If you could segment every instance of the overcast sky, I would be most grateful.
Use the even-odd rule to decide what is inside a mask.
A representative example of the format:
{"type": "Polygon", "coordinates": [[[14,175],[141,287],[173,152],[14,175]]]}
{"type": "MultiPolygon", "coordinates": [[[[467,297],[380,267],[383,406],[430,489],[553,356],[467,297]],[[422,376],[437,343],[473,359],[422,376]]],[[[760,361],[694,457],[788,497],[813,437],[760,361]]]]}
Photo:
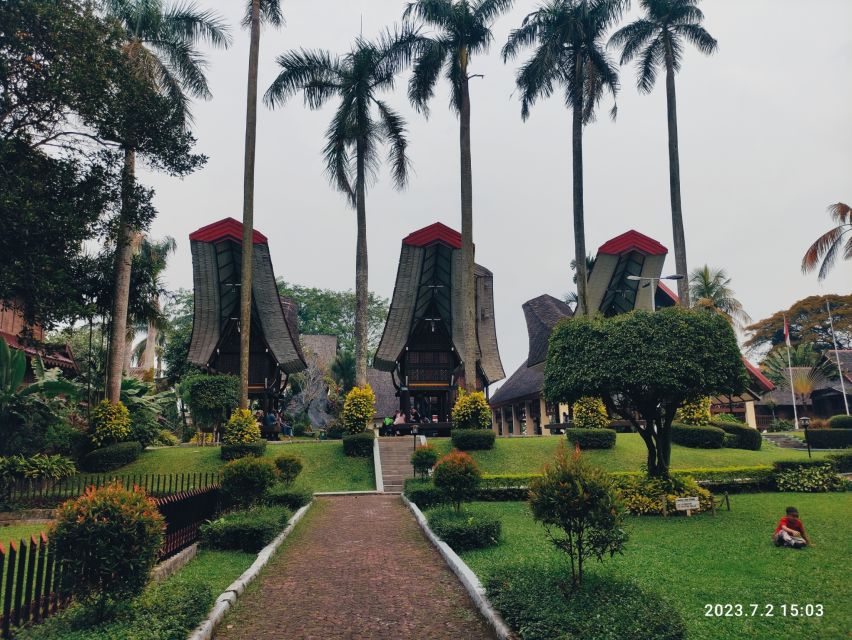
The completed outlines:
{"type": "MultiPolygon", "coordinates": [[[[704,264],[727,269],[739,299],[754,319],[763,318],[807,295],[852,291],[852,262],[840,263],[824,283],[798,270],[806,246],[831,226],[825,206],[852,198],[852,3],[848,0],[705,0],[706,29],[720,42],[717,54],[708,58],[688,48],[677,82],[683,208],[690,269],[704,264]]],[[[517,0],[514,10],[497,22],[491,53],[472,60],[471,72],[485,75],[471,82],[475,260],[494,272],[497,330],[503,363],[508,376],[525,359],[528,343],[521,303],[545,292],[560,297],[572,288],[571,117],[558,97],[536,105],[528,122],[521,122],[518,96],[513,96],[515,65],[502,64],[498,53],[508,34],[538,2],[517,0]]],[[[255,226],[268,236],[276,275],[301,285],[335,289],[354,288],[355,214],[326,180],[320,151],[332,108],[311,113],[298,98],[275,111],[259,107],[255,226]]],[[[184,180],[143,172],[143,179],[156,189],[157,216],[151,235],[172,235],[179,243],[166,275],[168,288],[193,286],[188,233],[227,215],[241,219],[248,32],[238,28],[245,1],[198,0],[200,5],[217,10],[233,26],[234,44],[228,51],[210,51],[208,75],[214,98],[193,107],[199,151],[210,157],[206,167],[184,180]]],[[[662,80],[650,96],[636,93],[633,66],[623,69],[617,121],[609,121],[606,103],[598,120],[586,129],[584,140],[586,243],[592,254],[606,240],[632,228],[658,239],[671,250],[665,94],[662,80]]],[[[414,173],[406,191],[395,192],[384,173],[367,194],[370,288],[386,298],[392,295],[401,238],[411,231],[437,221],[460,228],[458,121],[449,109],[447,88],[441,85],[428,122],[408,107],[405,94],[406,74],[388,100],[407,117],[414,173]]],[[[287,27],[262,33],[259,86],[262,95],[277,73],[276,56],[292,48],[321,48],[343,54],[362,28],[368,38],[399,19],[406,3],[399,0],[283,0],[287,27]]],[[[674,257],[670,252],[665,271],[674,271],[674,257]]]]}

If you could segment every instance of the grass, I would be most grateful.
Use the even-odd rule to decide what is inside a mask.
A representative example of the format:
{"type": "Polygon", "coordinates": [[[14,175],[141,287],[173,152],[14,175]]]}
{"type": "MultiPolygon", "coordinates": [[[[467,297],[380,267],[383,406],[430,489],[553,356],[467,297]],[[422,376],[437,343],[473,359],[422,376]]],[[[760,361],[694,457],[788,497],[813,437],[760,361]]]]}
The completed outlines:
{"type": "MultiPolygon", "coordinates": [[[[523,438],[497,438],[494,449],[485,451],[470,452],[484,474],[537,473],[543,464],[552,460],[559,443],[566,441],[563,436],[523,438]]],[[[672,469],[680,469],[715,467],[770,465],[777,460],[807,459],[807,453],[779,447],[765,440],[760,451],[724,448],[720,449],[695,449],[673,444],[671,454],[672,469]]],[[[615,448],[607,450],[587,450],[583,452],[593,464],[609,471],[638,471],[647,459],[647,449],[639,434],[618,434],[615,448]]],[[[448,439],[434,439],[430,442],[443,454],[450,450],[451,444],[448,439]]],[[[813,452],[815,457],[826,456],[825,452],[813,452]]]]}
{"type": "Polygon", "coordinates": [[[39,523],[37,524],[17,524],[0,527],[0,542],[8,551],[9,542],[14,540],[17,545],[22,539],[29,541],[31,535],[39,536],[37,535],[44,530],[45,534],[50,527],[50,523],[39,523]]]}
{"type": "MultiPolygon", "coordinates": [[[[305,465],[298,482],[319,492],[332,491],[375,490],[375,484],[373,462],[371,458],[355,458],[344,456],[341,441],[324,441],[274,445],[267,446],[265,457],[273,458],[285,452],[299,456],[305,465]]],[[[147,474],[204,473],[219,471],[225,463],[220,459],[218,447],[170,447],[145,451],[138,460],[117,470],[115,474],[147,474]]]]}
{"type": "MultiPolygon", "coordinates": [[[[623,554],[601,564],[591,561],[586,570],[596,575],[631,579],[666,598],[681,613],[687,625],[689,640],[771,640],[789,637],[832,640],[847,637],[852,624],[852,610],[849,606],[849,567],[852,560],[852,544],[846,524],[852,519],[852,494],[767,493],[732,496],[732,510],[687,518],[627,517],[630,538],[623,554]],[[797,505],[814,546],[803,550],[775,548],[769,538],[786,505],[797,505]],[[774,605],[774,617],[705,617],[705,604],[728,604],[751,605],[774,605]],[[783,617],[781,605],[823,604],[824,614],[822,618],[783,617]]],[[[526,502],[476,503],[474,509],[502,518],[504,540],[498,546],[459,554],[483,581],[491,572],[512,563],[529,562],[564,563],[563,555],[547,541],[543,528],[531,518],[526,502]]]]}

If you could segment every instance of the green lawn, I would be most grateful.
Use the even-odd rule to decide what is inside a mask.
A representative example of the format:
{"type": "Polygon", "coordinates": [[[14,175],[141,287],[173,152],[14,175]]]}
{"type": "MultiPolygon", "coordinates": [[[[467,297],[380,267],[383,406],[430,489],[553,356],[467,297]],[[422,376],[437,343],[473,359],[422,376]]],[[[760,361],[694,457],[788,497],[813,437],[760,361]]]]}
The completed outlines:
{"type": "Polygon", "coordinates": [[[16,524],[5,526],[0,526],[0,542],[8,551],[8,542],[13,541],[19,543],[21,539],[29,540],[30,536],[37,535],[42,531],[46,533],[50,526],[50,523],[40,523],[38,524],[16,524]]]}
{"type": "MultiPolygon", "coordinates": [[[[551,460],[560,442],[565,442],[564,437],[553,436],[522,438],[497,438],[494,450],[470,452],[484,474],[537,473],[543,464],[551,460]]],[[[760,451],[751,451],[739,449],[694,449],[672,444],[671,461],[673,469],[716,467],[769,465],[776,460],[807,459],[807,453],[778,447],[772,443],[764,441],[760,451]]],[[[583,451],[592,463],[609,471],[638,471],[647,458],[647,450],[638,433],[618,434],[615,448],[608,450],[589,450],[583,451]]],[[[451,449],[450,439],[431,439],[430,443],[444,453],[451,449]]],[[[813,452],[815,457],[826,456],[826,452],[813,452]]]]}
{"type": "MultiPolygon", "coordinates": [[[[623,555],[599,564],[591,560],[587,570],[596,574],[632,579],[642,586],[665,596],[682,614],[687,626],[689,640],[774,640],[778,638],[838,639],[847,637],[852,626],[848,569],[852,560],[852,539],[848,534],[848,524],[852,519],[852,495],[847,493],[823,494],[765,493],[732,496],[732,511],[686,518],[628,517],[629,539],[623,555]],[[804,550],[775,548],[769,538],[786,505],[797,505],[814,546],[804,550]],[[774,617],[705,617],[705,604],[774,605],[774,617]],[[795,618],[782,616],[781,604],[823,604],[823,618],[795,618]]],[[[489,549],[464,552],[460,555],[483,581],[495,569],[523,561],[563,562],[562,555],[546,540],[543,528],[532,520],[525,502],[477,503],[472,507],[501,517],[504,535],[502,543],[489,549]]]]}
{"type": "MultiPolygon", "coordinates": [[[[324,441],[274,445],[267,446],[265,456],[273,458],[285,452],[298,455],[304,463],[304,468],[299,478],[300,482],[316,491],[375,490],[375,482],[372,458],[355,458],[344,456],[341,441],[324,441]]],[[[158,474],[203,473],[219,471],[224,464],[219,456],[219,447],[171,447],[145,451],[138,460],[114,472],[118,474],[158,474]]]]}

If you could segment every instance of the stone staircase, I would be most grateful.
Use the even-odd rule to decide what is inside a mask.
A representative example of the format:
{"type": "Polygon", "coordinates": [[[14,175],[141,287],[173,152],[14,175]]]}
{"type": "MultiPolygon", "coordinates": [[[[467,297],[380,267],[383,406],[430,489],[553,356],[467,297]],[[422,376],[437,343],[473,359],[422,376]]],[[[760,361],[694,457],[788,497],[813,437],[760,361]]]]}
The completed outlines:
{"type": "Polygon", "coordinates": [[[410,458],[413,451],[413,437],[381,437],[379,441],[379,449],[382,468],[382,476],[385,493],[401,493],[403,489],[404,479],[414,477],[413,468],[410,462],[410,458]]]}
{"type": "Polygon", "coordinates": [[[778,446],[783,448],[800,449],[806,448],[806,445],[803,440],[786,435],[782,432],[777,432],[775,433],[769,433],[763,434],[764,439],[772,442],[778,446]]]}

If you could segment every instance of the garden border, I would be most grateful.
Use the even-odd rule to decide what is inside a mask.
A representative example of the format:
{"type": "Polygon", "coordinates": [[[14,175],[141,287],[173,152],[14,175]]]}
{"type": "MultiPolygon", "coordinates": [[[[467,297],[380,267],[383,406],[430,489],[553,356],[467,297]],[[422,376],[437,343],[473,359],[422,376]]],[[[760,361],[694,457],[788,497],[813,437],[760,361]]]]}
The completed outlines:
{"type": "Polygon", "coordinates": [[[488,599],[485,590],[478,578],[463,560],[443,541],[431,530],[425,517],[421,510],[402,493],[402,500],[409,508],[426,536],[436,548],[463,585],[476,606],[496,633],[499,640],[513,640],[517,639],[488,599]]]}
{"type": "Polygon", "coordinates": [[[384,493],[383,473],[382,468],[380,455],[379,438],[374,437],[373,455],[374,467],[375,483],[376,491],[380,493],[384,493]]]}
{"type": "Polygon", "coordinates": [[[259,552],[251,566],[244,572],[218,596],[213,607],[204,621],[188,636],[187,640],[210,640],[217,626],[243,593],[247,587],[259,574],[310,507],[313,501],[302,507],[292,516],[284,530],[271,542],[259,552]]]}

